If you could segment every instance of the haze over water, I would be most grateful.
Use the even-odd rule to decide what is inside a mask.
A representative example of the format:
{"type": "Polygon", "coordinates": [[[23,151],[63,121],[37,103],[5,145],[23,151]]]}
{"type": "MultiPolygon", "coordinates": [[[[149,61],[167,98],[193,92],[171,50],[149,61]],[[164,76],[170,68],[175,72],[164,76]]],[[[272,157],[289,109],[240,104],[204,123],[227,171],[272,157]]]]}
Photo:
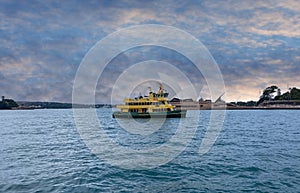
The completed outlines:
{"type": "MultiPolygon", "coordinates": [[[[195,135],[185,150],[169,163],[152,169],[144,170],[128,170],[113,166],[91,153],[80,136],[74,124],[72,110],[0,111],[0,121],[1,125],[0,134],[0,151],[0,192],[47,192],[51,191],[60,192],[118,192],[122,191],[129,192],[199,192],[203,191],[220,192],[254,191],[263,192],[300,192],[300,129],[299,110],[289,111],[285,110],[267,111],[227,111],[225,121],[220,134],[215,144],[207,154],[203,155],[198,154],[199,147],[204,134],[211,111],[201,111],[200,118],[195,135]]],[[[177,125],[178,119],[167,119],[164,126],[159,130],[151,135],[142,137],[148,141],[137,139],[133,141],[133,137],[120,128],[115,119],[111,119],[111,109],[97,109],[98,116],[105,117],[108,124],[106,128],[120,145],[126,145],[131,148],[147,148],[147,143],[151,146],[156,146],[170,139],[174,131],[167,130],[169,125],[177,125]]],[[[194,111],[188,111],[187,118],[193,116],[194,111]]]]}

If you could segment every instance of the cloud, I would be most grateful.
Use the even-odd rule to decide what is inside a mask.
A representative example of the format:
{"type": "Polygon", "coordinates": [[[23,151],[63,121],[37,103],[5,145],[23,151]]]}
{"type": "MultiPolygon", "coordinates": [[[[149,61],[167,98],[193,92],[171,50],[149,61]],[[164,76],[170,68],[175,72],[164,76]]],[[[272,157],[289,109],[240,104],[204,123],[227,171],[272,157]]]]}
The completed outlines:
{"type": "MultiPolygon", "coordinates": [[[[96,42],[110,33],[128,26],[144,24],[160,24],[173,26],[186,31],[196,37],[209,49],[222,71],[227,88],[228,100],[235,99],[241,95],[243,99],[257,99],[257,90],[268,86],[272,83],[277,83],[283,85],[287,83],[298,87],[300,69],[299,64],[300,46],[300,6],[297,0],[279,1],[237,1],[233,0],[217,1],[127,1],[69,1],[65,2],[53,1],[18,1],[2,0],[0,4],[0,82],[1,94],[9,96],[18,100],[53,100],[71,102],[72,85],[76,71],[83,57],[96,42]]],[[[113,80],[134,62],[150,59],[159,59],[176,65],[195,82],[199,79],[193,72],[191,65],[182,64],[183,60],[172,52],[147,49],[144,54],[138,54],[130,51],[119,57],[118,62],[123,62],[121,66],[113,63],[111,68],[107,69],[108,74],[105,78],[105,84],[97,93],[100,102],[109,100],[108,94],[113,84],[113,80]]],[[[203,81],[199,84],[204,85],[203,81]]]]}

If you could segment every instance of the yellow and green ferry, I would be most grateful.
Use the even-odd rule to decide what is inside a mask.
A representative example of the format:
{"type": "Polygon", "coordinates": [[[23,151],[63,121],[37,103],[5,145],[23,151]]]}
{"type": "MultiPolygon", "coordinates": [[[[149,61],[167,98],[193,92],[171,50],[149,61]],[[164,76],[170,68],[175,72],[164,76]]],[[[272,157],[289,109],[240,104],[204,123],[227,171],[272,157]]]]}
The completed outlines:
{"type": "Polygon", "coordinates": [[[162,86],[161,84],[158,93],[152,92],[152,91],[150,87],[149,88],[149,96],[140,96],[133,99],[134,98],[125,98],[124,100],[124,104],[115,106],[121,110],[113,113],[113,118],[181,118],[186,117],[186,110],[176,109],[175,110],[175,106],[171,105],[169,101],[168,102],[168,97],[169,93],[165,92],[162,86]]]}

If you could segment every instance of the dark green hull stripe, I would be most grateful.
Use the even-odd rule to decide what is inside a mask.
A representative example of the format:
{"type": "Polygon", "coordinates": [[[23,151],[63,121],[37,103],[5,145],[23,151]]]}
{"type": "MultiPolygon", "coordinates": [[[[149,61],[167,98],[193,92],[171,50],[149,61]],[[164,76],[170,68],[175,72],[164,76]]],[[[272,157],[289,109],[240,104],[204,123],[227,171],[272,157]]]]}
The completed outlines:
{"type": "Polygon", "coordinates": [[[163,112],[147,113],[128,112],[114,112],[112,116],[114,117],[112,118],[177,118],[186,117],[186,111],[180,111],[176,110],[178,111],[167,112],[163,112]]]}

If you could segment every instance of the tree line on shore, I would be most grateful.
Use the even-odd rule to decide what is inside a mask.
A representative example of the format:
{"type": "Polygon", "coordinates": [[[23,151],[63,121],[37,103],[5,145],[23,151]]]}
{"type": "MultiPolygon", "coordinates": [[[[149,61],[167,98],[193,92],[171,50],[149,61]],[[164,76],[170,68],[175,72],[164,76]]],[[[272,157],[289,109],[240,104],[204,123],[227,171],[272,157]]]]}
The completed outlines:
{"type": "Polygon", "coordinates": [[[265,101],[269,101],[274,100],[272,101],[295,100],[300,100],[300,89],[295,88],[297,87],[292,88],[288,88],[290,89],[286,92],[282,94],[281,91],[281,89],[277,86],[275,85],[267,87],[265,90],[264,90],[257,103],[257,105],[258,105],[265,101]]]}
{"type": "Polygon", "coordinates": [[[281,89],[277,86],[275,85],[273,85],[268,87],[261,93],[263,94],[259,97],[258,101],[253,101],[242,102],[244,101],[233,102],[229,103],[231,104],[239,106],[257,106],[261,104],[266,101],[283,101],[300,100],[300,89],[296,88],[297,87],[289,88],[289,90],[287,92],[283,93],[281,93],[281,89]]]}
{"type": "Polygon", "coordinates": [[[17,108],[19,106],[14,100],[10,99],[6,99],[3,97],[2,96],[2,101],[0,101],[0,109],[6,109],[17,108]]]}

